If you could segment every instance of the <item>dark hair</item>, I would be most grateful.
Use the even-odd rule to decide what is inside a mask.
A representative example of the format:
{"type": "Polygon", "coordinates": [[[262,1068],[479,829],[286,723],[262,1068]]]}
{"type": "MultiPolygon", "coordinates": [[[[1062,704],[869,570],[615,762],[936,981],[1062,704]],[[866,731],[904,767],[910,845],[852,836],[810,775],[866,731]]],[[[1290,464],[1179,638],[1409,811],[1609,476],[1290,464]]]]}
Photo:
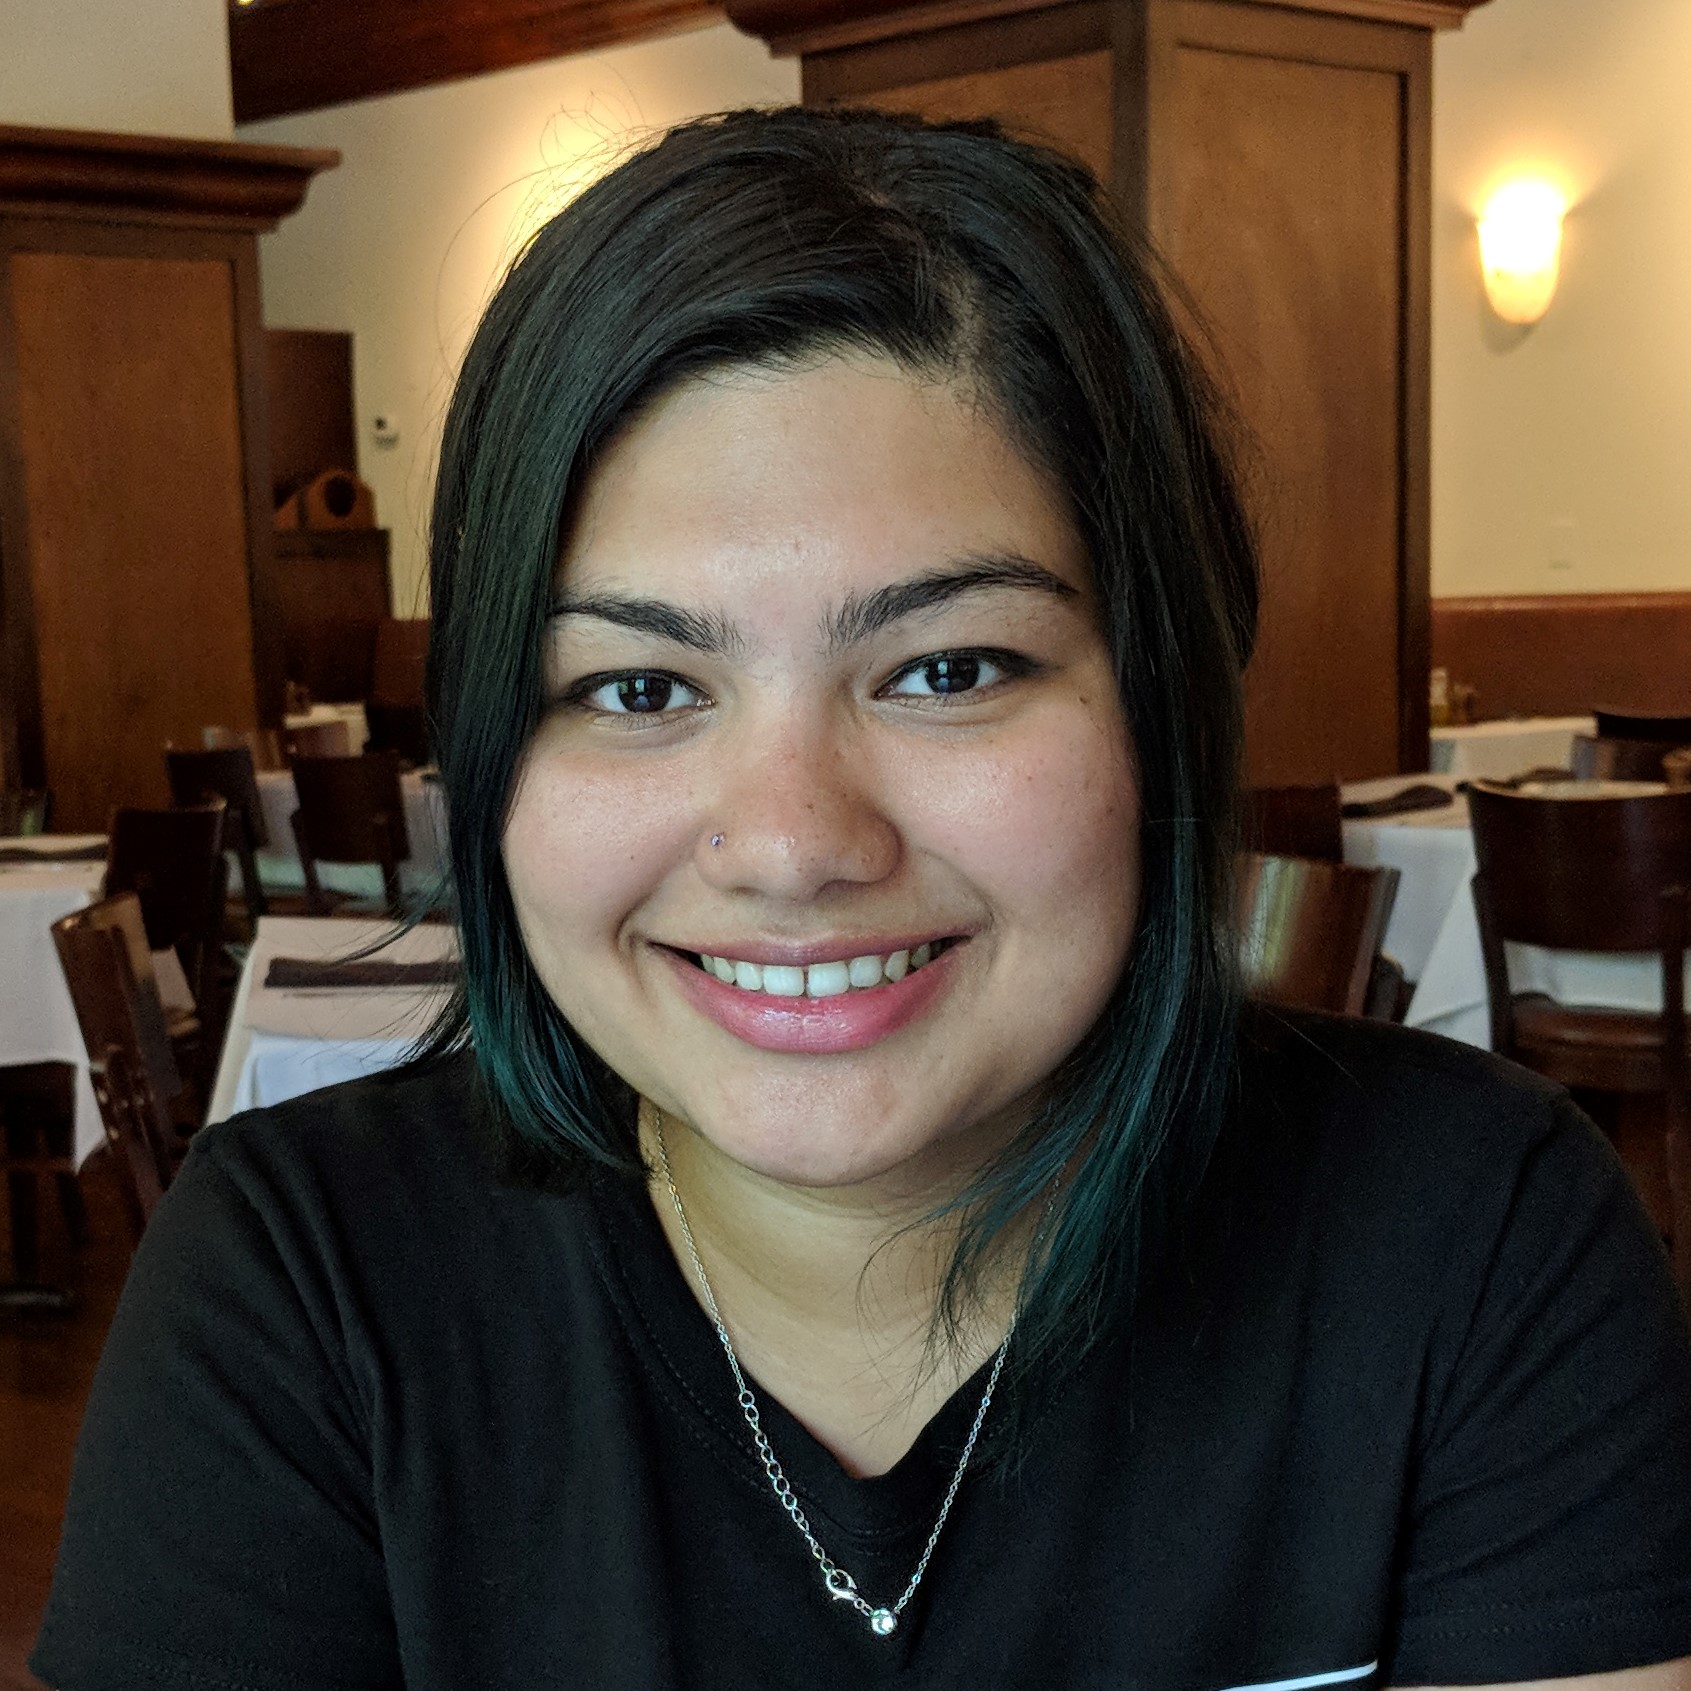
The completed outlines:
{"type": "Polygon", "coordinates": [[[1217,438],[1215,399],[1172,326],[1143,255],[1118,228],[1082,166],[981,123],[938,126],[866,111],[740,111],[685,125],[621,163],[539,232],[499,288],[469,349],[447,420],[434,513],[429,698],[449,812],[450,857],[463,943],[464,987],[433,1037],[436,1054],[472,1042],[513,1169],[548,1184],[577,1178],[594,1162],[637,1174],[642,1168],[628,1091],[564,1021],[526,958],[504,872],[500,845],[521,756],[540,715],[542,637],[565,528],[598,452],[654,398],[714,367],[769,364],[851,348],[972,383],[1020,447],[1057,477],[1090,550],[1139,773],[1143,819],[1141,912],[1130,963],[1097,1024],[1063,1066],[1041,1115],[957,1207],[961,1232],[936,1333],[961,1314],[990,1241],[1070,1164],[1075,1170],[1023,1281],[1018,1353],[1023,1370],[1084,1351],[1105,1301],[1132,1284],[1142,1236],[1206,1159],[1227,1104],[1237,1001],[1230,916],[1242,672],[1258,604],[1253,548],[1217,438]]]}

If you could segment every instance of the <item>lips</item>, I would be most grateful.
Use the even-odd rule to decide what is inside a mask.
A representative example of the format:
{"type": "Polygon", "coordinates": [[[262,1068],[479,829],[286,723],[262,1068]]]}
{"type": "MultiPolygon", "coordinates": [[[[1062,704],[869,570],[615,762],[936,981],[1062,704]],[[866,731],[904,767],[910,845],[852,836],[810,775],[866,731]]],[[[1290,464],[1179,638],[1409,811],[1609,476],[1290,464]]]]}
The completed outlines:
{"type": "Polygon", "coordinates": [[[853,949],[854,956],[822,958],[807,963],[726,959],[714,953],[682,952],[661,946],[654,948],[673,972],[684,998],[698,1011],[735,1038],[762,1050],[821,1055],[861,1050],[895,1034],[925,1014],[947,990],[957,974],[957,959],[964,941],[954,936],[928,944],[929,960],[911,969],[907,960],[915,948],[895,947],[885,953],[853,949]],[[759,972],[757,983],[747,988],[737,984],[742,961],[759,972]],[[734,969],[733,983],[701,961],[706,955],[734,969]],[[867,984],[867,959],[877,959],[881,976],[879,984],[867,984]],[[849,973],[855,961],[865,985],[852,986],[849,973]],[[836,972],[845,969],[845,990],[837,990],[836,972]],[[885,966],[902,955],[907,959],[903,969],[885,966]],[[773,972],[775,991],[767,984],[773,972]],[[821,990],[811,992],[812,979],[821,990]]]}

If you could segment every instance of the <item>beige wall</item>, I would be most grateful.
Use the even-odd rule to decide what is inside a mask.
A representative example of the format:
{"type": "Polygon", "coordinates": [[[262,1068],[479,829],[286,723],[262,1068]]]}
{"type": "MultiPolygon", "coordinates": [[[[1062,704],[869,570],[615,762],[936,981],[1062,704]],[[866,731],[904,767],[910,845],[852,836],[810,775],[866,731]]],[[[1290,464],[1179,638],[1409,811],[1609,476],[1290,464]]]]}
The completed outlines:
{"type": "Polygon", "coordinates": [[[225,0],[0,0],[0,123],[224,139],[232,133],[225,0]]]}
{"type": "Polygon", "coordinates": [[[340,169],[317,178],[303,211],[261,242],[266,322],[275,327],[350,329],[353,333],[360,470],[375,492],[378,521],[393,532],[393,600],[400,615],[423,608],[426,522],[439,430],[455,369],[494,283],[527,234],[633,139],[691,116],[732,106],[796,100],[799,91],[796,61],[773,61],[760,43],[724,26],[245,127],[242,140],[338,147],[345,157],[340,169]],[[370,423],[379,412],[397,420],[400,438],[391,446],[377,444],[370,423]]]}
{"type": "Polygon", "coordinates": [[[1435,47],[1435,204],[1433,250],[1433,588],[1436,595],[1691,589],[1691,96],[1691,5],[1685,0],[1492,0],[1435,47]],[[1569,191],[1561,284],[1546,317],[1527,331],[1509,330],[1489,316],[1481,286],[1472,213],[1501,174],[1528,165],[1561,180],[1569,191]]]}

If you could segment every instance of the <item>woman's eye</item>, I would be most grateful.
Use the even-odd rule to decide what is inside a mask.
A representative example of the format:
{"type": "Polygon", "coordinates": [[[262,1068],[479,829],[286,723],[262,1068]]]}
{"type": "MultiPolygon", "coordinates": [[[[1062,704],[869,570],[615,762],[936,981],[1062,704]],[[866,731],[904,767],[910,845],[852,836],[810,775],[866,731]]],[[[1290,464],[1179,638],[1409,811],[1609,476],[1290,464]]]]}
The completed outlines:
{"type": "Polygon", "coordinates": [[[704,695],[677,677],[666,673],[641,671],[589,679],[570,690],[569,699],[603,714],[618,716],[652,716],[696,706],[704,702],[704,695]]]}
{"type": "Polygon", "coordinates": [[[990,655],[979,652],[957,652],[931,655],[911,665],[894,677],[886,690],[892,696],[923,698],[952,696],[968,693],[1002,680],[1014,670],[1007,655],[990,655]]]}

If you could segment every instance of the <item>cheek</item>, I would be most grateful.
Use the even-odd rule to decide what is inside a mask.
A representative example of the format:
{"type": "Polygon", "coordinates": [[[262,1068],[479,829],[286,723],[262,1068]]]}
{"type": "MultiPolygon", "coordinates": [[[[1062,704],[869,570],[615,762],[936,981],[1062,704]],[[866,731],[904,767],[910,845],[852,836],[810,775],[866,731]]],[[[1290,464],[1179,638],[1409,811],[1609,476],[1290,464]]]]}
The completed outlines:
{"type": "Polygon", "coordinates": [[[1139,805],[1131,751],[1124,730],[1112,716],[1069,712],[1061,723],[1038,725],[972,760],[935,759],[921,784],[931,843],[962,868],[1005,913],[1039,921],[1041,941],[1095,937],[1102,948],[1124,952],[1138,911],[1139,805]]]}
{"type": "Polygon", "coordinates": [[[528,758],[504,837],[503,854],[514,901],[530,950],[555,957],[573,945],[600,943],[617,933],[626,914],[644,898],[688,848],[687,806],[674,781],[643,780],[620,768],[613,777],[573,759],[563,759],[539,744],[528,758]]]}

